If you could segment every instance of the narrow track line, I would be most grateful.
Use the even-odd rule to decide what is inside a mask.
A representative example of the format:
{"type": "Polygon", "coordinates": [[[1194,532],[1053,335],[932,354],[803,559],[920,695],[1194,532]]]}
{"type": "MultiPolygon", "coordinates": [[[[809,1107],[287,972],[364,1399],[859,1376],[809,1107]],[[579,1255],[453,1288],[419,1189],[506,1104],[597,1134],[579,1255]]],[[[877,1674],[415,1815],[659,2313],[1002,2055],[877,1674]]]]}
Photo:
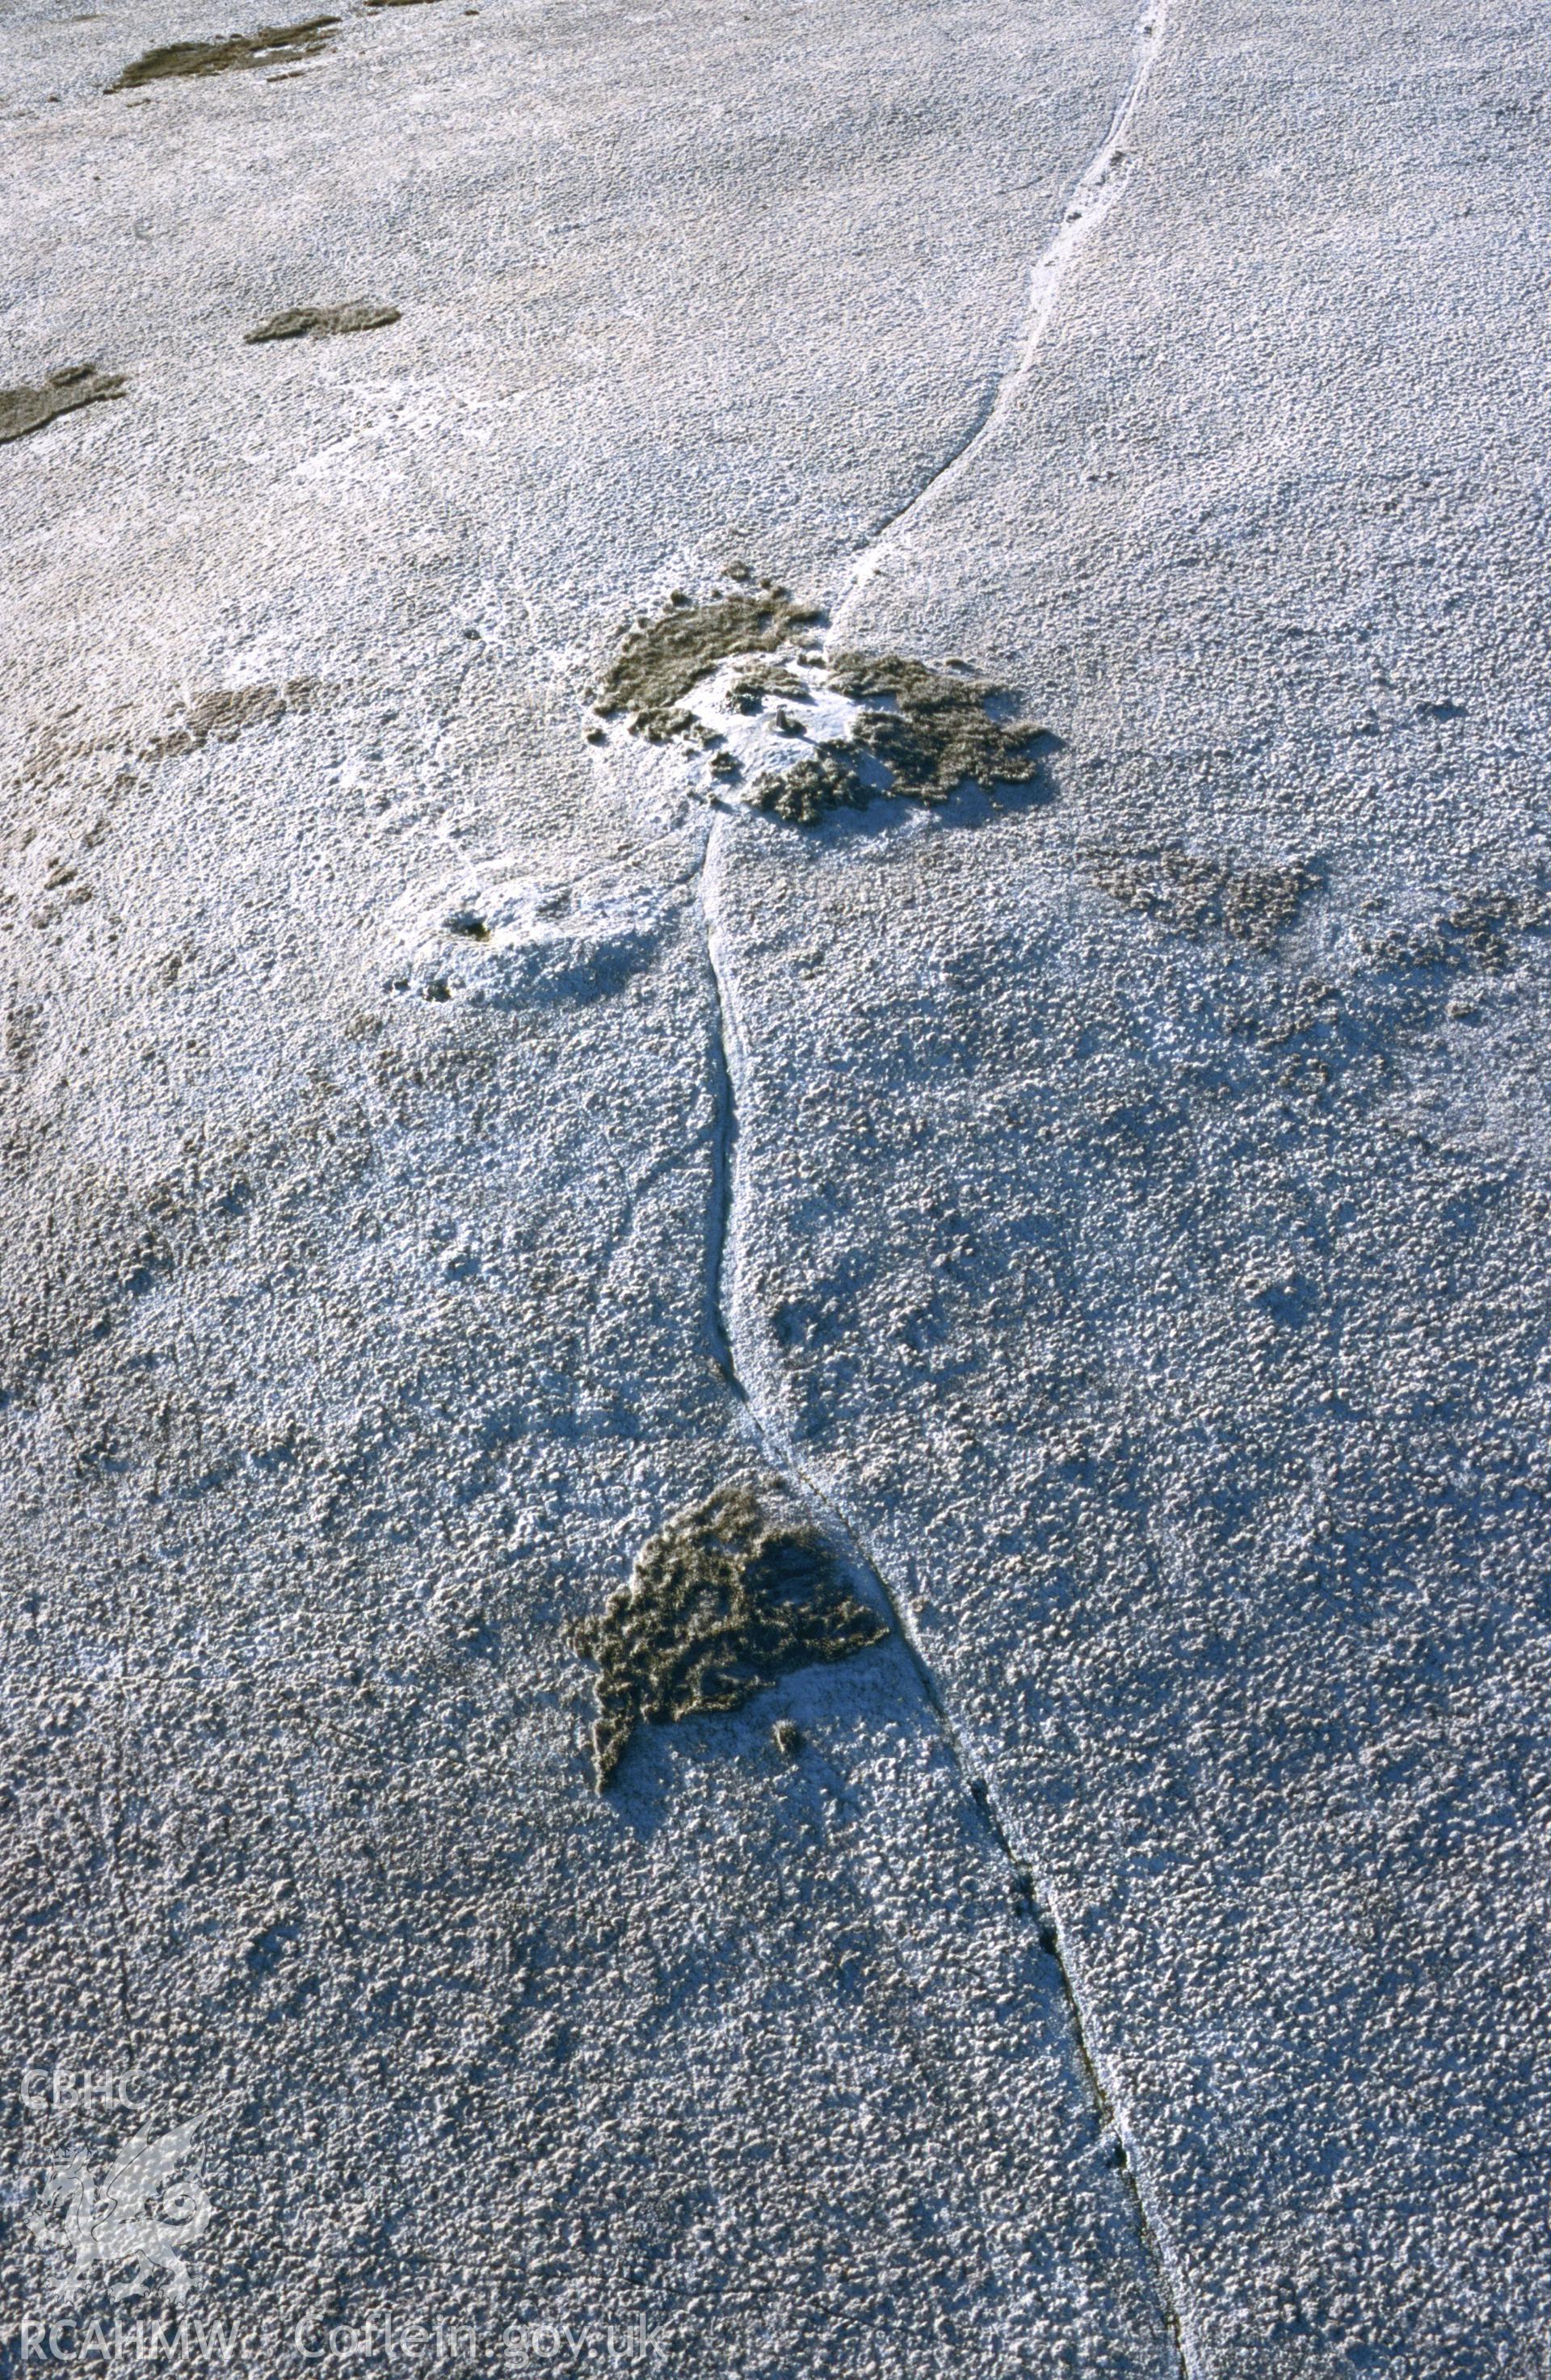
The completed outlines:
{"type": "Polygon", "coordinates": [[[1128,186],[1132,171],[1123,144],[1152,73],[1165,36],[1169,0],[1150,0],[1136,28],[1133,73],[1100,144],[1066,199],[1059,225],[1031,268],[1027,298],[1014,360],[962,440],[920,486],[873,529],[852,561],[832,611],[835,626],[854,597],[878,573],[883,553],[930,499],[960,477],[982,447],[1002,434],[1010,421],[1072,268],[1128,186]]]}
{"type": "MultiPolygon", "coordinates": [[[[748,1065],[720,913],[726,849],[736,825],[733,815],[719,810],[708,828],[693,894],[704,941],[714,1027],[710,1051],[712,1104],[711,1183],[706,1222],[705,1330],[713,1363],[736,1403],[745,1433],[762,1463],[789,1479],[878,1589],[987,1833],[1010,1866],[1059,1973],[1076,2056],[1100,2129],[1118,2145],[1121,2175],[1181,2380],[1209,2380],[1209,2366],[1185,2309],[1187,2300],[1179,2262],[1109,2065],[1100,2050],[1057,1902],[1037,1861],[1025,1852],[986,1780],[985,1767],[925,1653],[907,1598],[896,1588],[835,1488],[813,1475],[783,1421],[758,1395],[759,1363],[739,1324],[735,1278],[741,1109],[748,1065]]],[[[1168,0],[1151,0],[1135,31],[1133,72],[1098,149],[1068,196],[1059,225],[1033,264],[1014,360],[960,443],[914,492],[876,528],[853,560],[832,611],[832,626],[878,571],[888,548],[1010,423],[1072,266],[1126,188],[1130,176],[1123,141],[1157,61],[1164,34],[1168,0]]]]}

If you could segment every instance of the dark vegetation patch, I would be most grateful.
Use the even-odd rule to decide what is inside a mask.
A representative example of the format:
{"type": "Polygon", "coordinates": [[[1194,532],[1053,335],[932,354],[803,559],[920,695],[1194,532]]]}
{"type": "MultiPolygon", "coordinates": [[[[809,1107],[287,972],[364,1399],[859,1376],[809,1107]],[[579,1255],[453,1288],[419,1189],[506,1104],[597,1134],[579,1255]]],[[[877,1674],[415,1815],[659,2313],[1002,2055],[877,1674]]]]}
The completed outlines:
{"type": "Polygon", "coordinates": [[[681,706],[691,689],[727,659],[749,657],[725,690],[730,709],[750,715],[775,702],[769,720],[777,733],[811,747],[789,768],[769,770],[751,787],[751,803],[792,824],[811,825],[831,808],[864,806],[884,793],[940,804],[968,783],[983,789],[1036,784],[1058,738],[1018,713],[1019,698],[1010,688],[978,676],[968,663],[952,660],[940,666],[900,655],[845,652],[825,662],[812,632],[827,616],[818,609],[798,605],[786,589],[766,579],[750,589],[746,565],[733,565],[734,590],[697,603],[677,592],[657,618],[640,617],[626,635],[597,698],[600,712],[627,712],[634,731],[660,743],[678,735],[715,748],[710,772],[724,780],[741,775],[742,764],[703,721],[681,706]],[[818,690],[839,693],[859,708],[849,735],[818,740],[808,709],[818,690]],[[777,654],[796,646],[806,674],[777,654]]]}
{"type": "Polygon", "coordinates": [[[284,310],[245,334],[245,344],[254,344],[309,336],[315,337],[353,333],[386,326],[401,320],[400,310],[373,299],[361,299],[327,306],[305,306],[284,310]]]}
{"type": "Polygon", "coordinates": [[[1235,867],[1222,860],[1197,856],[1178,845],[1092,854],[1088,868],[1095,883],[1127,908],[1150,917],[1170,930],[1194,938],[1215,929],[1255,950],[1267,952],[1296,916],[1304,898],[1323,881],[1318,872],[1299,861],[1263,867],[1235,867]]]}
{"type": "Polygon", "coordinates": [[[208,76],[230,70],[261,68],[317,56],[327,47],[340,20],[335,16],[321,16],[289,26],[262,28],[251,34],[233,34],[202,41],[180,42],[152,49],[127,67],[107,88],[111,92],[133,88],[157,79],[208,76]]]}
{"type": "Polygon", "coordinates": [[[64,366],[48,374],[40,387],[0,390],[0,443],[14,440],[38,429],[58,416],[100,400],[122,396],[126,384],[124,376],[102,373],[93,363],[64,366]]]}
{"type": "Polygon", "coordinates": [[[733,591],[696,604],[685,595],[676,594],[657,619],[641,619],[626,637],[600,689],[598,707],[602,713],[627,712],[634,729],[654,742],[697,728],[697,721],[679,708],[685,695],[723,661],[735,654],[773,651],[821,619],[819,611],[795,603],[787,589],[763,581],[757,589],[733,591]]]}
{"type": "Polygon", "coordinates": [[[917,660],[845,653],[830,663],[830,681],[843,695],[870,708],[856,732],[857,739],[891,771],[894,791],[943,800],[963,783],[1025,783],[1036,779],[1049,742],[1048,732],[1025,720],[998,721],[990,706],[1016,703],[1012,690],[979,678],[963,662],[938,669],[917,660]]]}
{"type": "Polygon", "coordinates": [[[576,1650],[597,1666],[598,1717],[591,1730],[595,1781],[600,1792],[610,1784],[637,1724],[739,1709],[768,1682],[806,1666],[846,1658],[883,1641],[890,1632],[881,1618],[841,1585],[833,1556],[807,1520],[792,1507],[778,1479],[737,1481],[673,1518],[641,1548],[629,1584],[612,1594],[602,1615],[577,1622],[570,1633],[576,1650]]]}
{"type": "Polygon", "coordinates": [[[866,785],[858,772],[859,749],[854,743],[831,743],[819,746],[813,755],[785,771],[769,772],[753,787],[753,802],[790,824],[807,826],[816,823],[829,808],[863,806],[882,789],[866,785]]]}
{"type": "Polygon", "coordinates": [[[316,681],[298,677],[282,686],[262,683],[232,689],[212,689],[192,698],[182,723],[152,740],[141,757],[150,762],[180,756],[202,749],[209,741],[232,742],[246,729],[271,722],[292,711],[309,708],[319,690],[316,681]]]}
{"type": "Polygon", "coordinates": [[[728,690],[728,700],[733,708],[745,714],[761,710],[767,695],[805,701],[811,699],[811,689],[796,672],[786,665],[771,662],[755,663],[739,674],[728,690]]]}
{"type": "Polygon", "coordinates": [[[881,791],[939,804],[971,782],[988,791],[997,786],[1036,783],[1042,774],[1044,758],[1055,739],[1027,719],[995,715],[1017,703],[1012,690],[979,677],[964,662],[939,667],[902,656],[845,653],[829,665],[825,683],[863,708],[850,737],[820,744],[810,757],[789,770],[769,772],[753,787],[754,802],[791,824],[810,825],[831,808],[862,806],[881,791]],[[878,765],[889,771],[886,787],[879,784],[878,765]]]}

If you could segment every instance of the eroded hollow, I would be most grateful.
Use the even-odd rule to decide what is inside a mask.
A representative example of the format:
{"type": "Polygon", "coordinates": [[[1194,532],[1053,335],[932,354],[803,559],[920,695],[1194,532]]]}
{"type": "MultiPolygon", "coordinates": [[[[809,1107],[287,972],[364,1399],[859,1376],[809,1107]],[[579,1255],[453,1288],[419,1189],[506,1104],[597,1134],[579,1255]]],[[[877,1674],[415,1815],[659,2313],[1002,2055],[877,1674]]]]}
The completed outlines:
{"type": "Polygon", "coordinates": [[[597,1666],[598,1714],[591,1735],[596,1786],[602,1792],[610,1783],[637,1725],[739,1709],[764,1685],[800,1668],[845,1659],[883,1641],[891,1632],[882,1618],[842,1586],[833,1554],[778,1477],[739,1479],[672,1519],[640,1548],[628,1584],[612,1596],[602,1614],[575,1623],[570,1637],[576,1650],[597,1666]]]}

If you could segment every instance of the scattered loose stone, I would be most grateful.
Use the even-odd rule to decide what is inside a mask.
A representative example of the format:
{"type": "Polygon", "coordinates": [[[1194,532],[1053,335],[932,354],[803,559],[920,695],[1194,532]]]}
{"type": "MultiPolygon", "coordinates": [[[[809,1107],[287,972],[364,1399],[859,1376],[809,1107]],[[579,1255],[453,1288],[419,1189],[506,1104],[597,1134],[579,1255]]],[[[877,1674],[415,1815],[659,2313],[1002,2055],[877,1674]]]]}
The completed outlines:
{"type": "Polygon", "coordinates": [[[1440,913],[1406,929],[1397,929],[1369,947],[1381,966],[1452,971],[1474,968],[1488,976],[1505,974],[1517,963],[1517,938],[1551,929],[1551,898],[1538,886],[1519,893],[1502,888],[1480,887],[1460,896],[1440,913]]]}
{"type": "Polygon", "coordinates": [[[186,719],[148,744],[140,757],[153,762],[201,750],[209,741],[232,742],[248,728],[271,723],[289,712],[309,709],[321,691],[315,679],[297,677],[282,686],[262,682],[240,687],[209,689],[195,696],[188,704],[186,719]]]}

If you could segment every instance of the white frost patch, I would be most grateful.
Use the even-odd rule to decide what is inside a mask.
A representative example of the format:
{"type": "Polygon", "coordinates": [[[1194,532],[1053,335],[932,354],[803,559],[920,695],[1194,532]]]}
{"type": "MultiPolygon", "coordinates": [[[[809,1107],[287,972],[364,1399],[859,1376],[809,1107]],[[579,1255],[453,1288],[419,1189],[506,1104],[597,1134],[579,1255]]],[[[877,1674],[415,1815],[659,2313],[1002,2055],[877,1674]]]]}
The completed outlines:
{"type": "MultiPolygon", "coordinates": [[[[825,744],[849,741],[862,708],[828,684],[822,656],[791,647],[773,654],[745,654],[728,659],[685,697],[683,707],[721,740],[720,747],[739,763],[744,789],[807,759],[825,744]],[[794,691],[764,691],[737,699],[739,683],[765,673],[787,673],[797,683],[794,691]]],[[[878,792],[886,791],[890,773],[880,763],[875,766],[878,792]]],[[[713,753],[709,764],[712,783],[717,782],[713,753]]]]}
{"type": "Polygon", "coordinates": [[[548,1002],[585,1002],[617,990],[652,957],[660,937],[669,902],[662,892],[637,880],[600,880],[583,889],[519,880],[500,884],[469,877],[407,919],[401,947],[389,965],[388,987],[402,997],[499,1009],[548,1002]]]}
{"type": "Polygon", "coordinates": [[[376,480],[398,487],[409,475],[395,458],[398,451],[418,441],[451,439],[476,452],[489,447],[511,400],[473,395],[437,379],[403,377],[387,384],[336,375],[332,385],[341,412],[358,406],[359,416],[348,430],[295,463],[290,475],[300,483],[366,484],[376,480]]]}

